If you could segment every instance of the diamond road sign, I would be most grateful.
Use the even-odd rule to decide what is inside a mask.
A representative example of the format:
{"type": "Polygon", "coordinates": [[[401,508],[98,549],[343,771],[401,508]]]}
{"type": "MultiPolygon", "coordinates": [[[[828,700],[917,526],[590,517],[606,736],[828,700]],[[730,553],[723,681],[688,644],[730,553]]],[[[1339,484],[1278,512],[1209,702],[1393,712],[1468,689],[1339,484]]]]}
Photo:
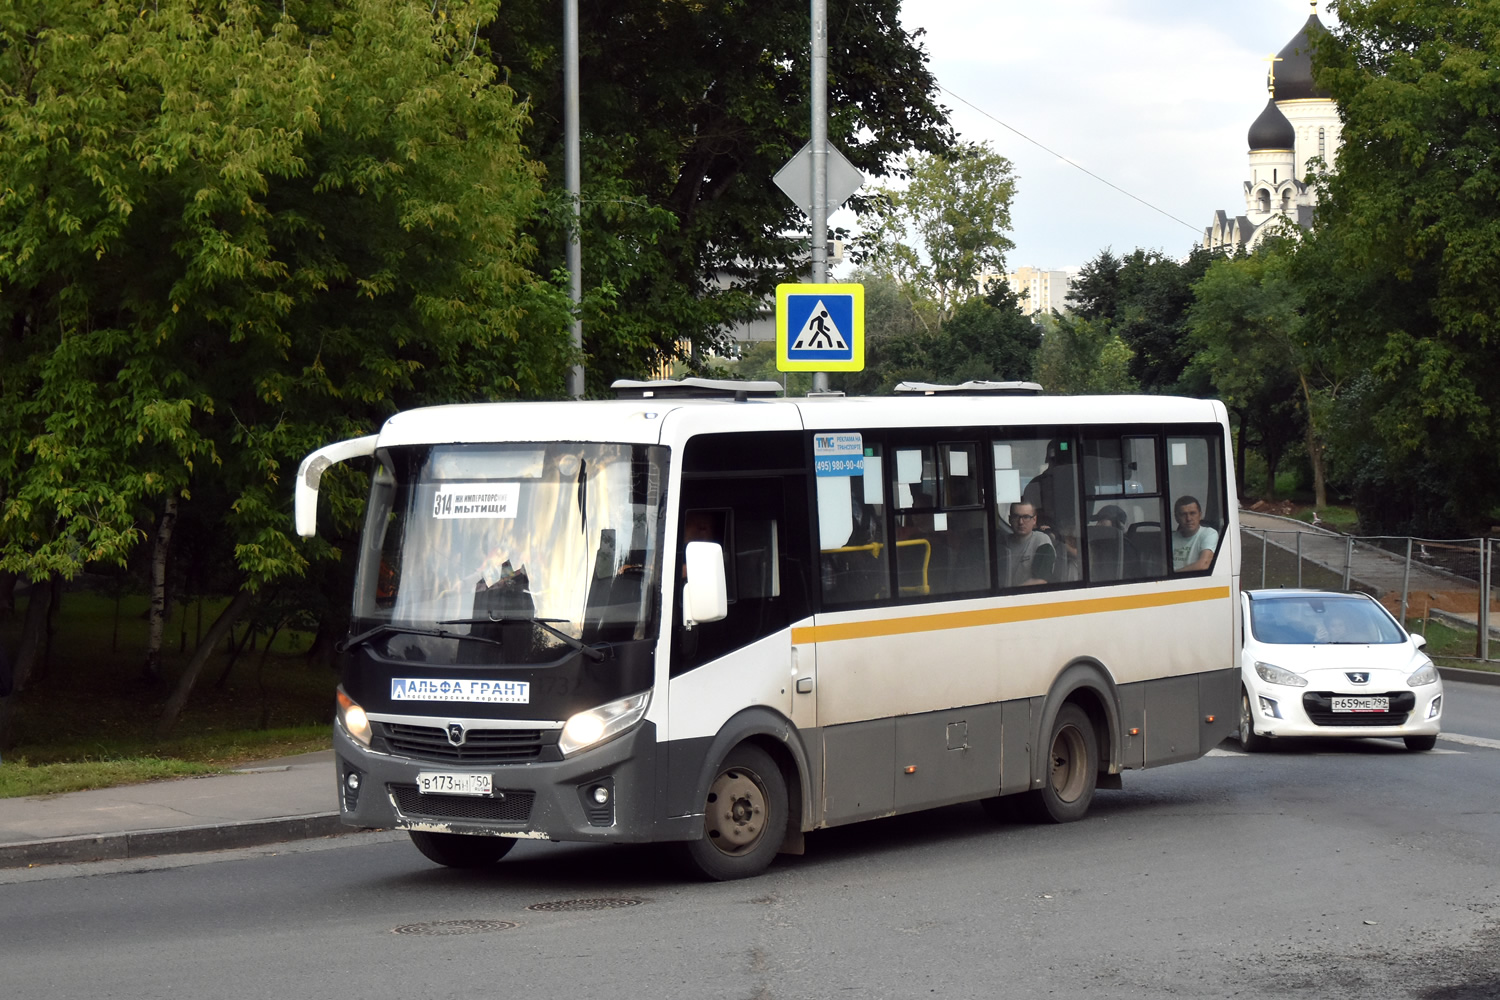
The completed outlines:
{"type": "MultiPolygon", "coordinates": [[[[812,217],[812,188],[811,165],[812,159],[811,142],[807,142],[774,176],[773,181],[807,216],[812,217]]],[[[827,172],[827,209],[830,214],[838,208],[864,184],[864,175],[831,142],[827,144],[828,153],[827,172]]]]}
{"type": "Polygon", "coordinates": [[[864,291],[861,283],[835,284],[782,284],[777,286],[777,366],[779,371],[859,371],[864,369],[864,291]]]}

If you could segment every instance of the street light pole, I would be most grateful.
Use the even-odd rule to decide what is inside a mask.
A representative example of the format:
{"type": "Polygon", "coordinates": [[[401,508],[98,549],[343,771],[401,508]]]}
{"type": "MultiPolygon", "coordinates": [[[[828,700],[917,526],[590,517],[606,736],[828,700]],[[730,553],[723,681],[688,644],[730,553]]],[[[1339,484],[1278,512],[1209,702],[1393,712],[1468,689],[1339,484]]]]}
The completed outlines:
{"type": "MultiPolygon", "coordinates": [[[[815,284],[826,284],[828,277],[827,242],[827,170],[828,156],[827,117],[827,0],[811,0],[811,183],[812,200],[811,213],[811,281],[815,284]]],[[[813,374],[813,391],[825,391],[829,389],[827,372],[818,372],[813,374]]]]}
{"type": "MultiPolygon", "coordinates": [[[[565,179],[571,210],[570,229],[567,246],[567,265],[569,273],[569,289],[572,317],[571,346],[581,356],[583,344],[581,312],[582,269],[581,258],[581,186],[579,105],[578,0],[564,0],[564,44],[563,51],[564,73],[565,179]]],[[[582,398],[585,391],[584,367],[580,362],[570,367],[566,381],[566,393],[571,398],[582,398]]]]}

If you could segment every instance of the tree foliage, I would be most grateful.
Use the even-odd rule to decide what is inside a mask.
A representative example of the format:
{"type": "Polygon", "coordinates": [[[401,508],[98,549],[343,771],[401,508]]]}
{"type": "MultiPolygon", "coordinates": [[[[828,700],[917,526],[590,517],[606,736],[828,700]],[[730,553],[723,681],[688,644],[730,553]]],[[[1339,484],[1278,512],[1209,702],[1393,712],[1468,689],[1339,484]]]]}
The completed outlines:
{"type": "MultiPolygon", "coordinates": [[[[289,473],[306,452],[330,440],[370,432],[392,411],[422,402],[556,393],[567,361],[565,296],[531,272],[534,250],[523,228],[541,194],[540,173],[519,143],[526,113],[479,43],[494,4],[354,0],[340,4],[222,3],[17,0],[0,15],[0,408],[5,444],[0,450],[0,568],[39,578],[125,561],[167,495],[181,498],[184,516],[214,526],[235,585],[255,588],[306,571],[310,560],[334,554],[327,542],[302,543],[291,538],[289,473]]],[[[357,477],[345,471],[325,479],[335,533],[359,510],[357,477]]]]}
{"type": "Polygon", "coordinates": [[[1018,303],[1006,284],[996,281],[987,295],[970,297],[955,309],[952,318],[938,329],[923,322],[918,311],[936,312],[937,306],[929,300],[911,301],[894,278],[860,275],[866,290],[866,368],[862,372],[831,375],[831,386],[851,394],[887,394],[902,380],[954,384],[972,380],[1013,381],[1030,379],[1041,330],[1019,311],[1018,303]]]}
{"type": "Polygon", "coordinates": [[[1113,329],[1109,319],[1055,315],[1045,325],[1036,359],[1036,378],[1045,392],[1061,395],[1129,393],[1139,388],[1129,369],[1134,353],[1113,329]]]}
{"type": "Polygon", "coordinates": [[[1011,162],[984,144],[961,144],[952,153],[911,156],[906,163],[907,186],[878,192],[866,221],[866,231],[856,243],[856,256],[863,270],[894,279],[910,301],[932,303],[931,325],[937,328],[952,317],[961,304],[981,294],[981,276],[1004,272],[1006,253],[1015,246],[1007,235],[1015,183],[1011,162]]]}
{"type": "MultiPolygon", "coordinates": [[[[770,180],[809,138],[809,8],[805,0],[658,0],[595,0],[580,6],[580,107],[582,134],[582,244],[585,293],[585,343],[590,391],[600,391],[616,376],[645,374],[664,359],[703,356],[732,323],[753,317],[779,281],[795,280],[807,257],[806,219],[770,180]]],[[[953,142],[945,111],[936,101],[937,86],[918,38],[899,26],[899,0],[849,0],[829,22],[829,138],[870,179],[890,174],[910,150],[943,151],[953,142]]],[[[486,33],[495,59],[532,111],[523,141],[548,170],[549,209],[535,228],[545,260],[562,264],[567,231],[563,181],[561,5],[551,0],[507,0],[486,33]]]]}
{"type": "Polygon", "coordinates": [[[1317,79],[1339,103],[1344,128],[1336,170],[1322,182],[1318,227],[1297,262],[1296,277],[1306,292],[1308,337],[1338,347],[1350,374],[1368,373],[1355,414],[1362,433],[1379,445],[1366,456],[1379,463],[1386,491],[1406,477],[1405,504],[1384,506],[1379,529],[1392,530],[1419,519],[1421,509],[1450,508],[1452,521],[1474,524],[1500,501],[1496,440],[1500,440],[1500,337],[1500,43],[1500,5],[1454,0],[1342,0],[1336,37],[1319,47],[1317,79]]]}
{"type": "Polygon", "coordinates": [[[1067,296],[1074,314],[1086,320],[1107,320],[1132,352],[1130,373],[1141,391],[1155,393],[1192,393],[1205,387],[1183,381],[1193,354],[1187,331],[1187,312],[1193,300],[1192,284],[1203,276],[1213,258],[1209,252],[1198,247],[1181,263],[1156,250],[1139,249],[1117,258],[1108,247],[1082,267],[1067,296]]]}

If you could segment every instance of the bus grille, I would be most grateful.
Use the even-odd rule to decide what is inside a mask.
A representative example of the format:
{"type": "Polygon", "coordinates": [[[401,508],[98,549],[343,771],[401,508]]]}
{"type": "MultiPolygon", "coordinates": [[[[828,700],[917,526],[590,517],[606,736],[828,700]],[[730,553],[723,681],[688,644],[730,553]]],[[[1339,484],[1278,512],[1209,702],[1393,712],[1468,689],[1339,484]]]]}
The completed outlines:
{"type": "Polygon", "coordinates": [[[1386,692],[1390,709],[1386,712],[1333,712],[1331,700],[1334,692],[1308,692],[1303,694],[1303,707],[1312,723],[1321,726],[1354,726],[1381,727],[1400,726],[1406,722],[1409,714],[1415,707],[1415,694],[1408,692],[1386,692]]]}
{"type": "Polygon", "coordinates": [[[422,795],[415,785],[391,783],[386,786],[402,814],[407,817],[449,820],[471,820],[523,823],[528,820],[534,802],[534,791],[497,791],[496,798],[434,794],[422,795]]]}
{"type": "Polygon", "coordinates": [[[452,746],[443,728],[383,722],[378,724],[380,735],[390,752],[417,759],[448,763],[476,764],[497,764],[534,760],[540,756],[542,747],[542,730],[468,729],[462,746],[452,746]]]}

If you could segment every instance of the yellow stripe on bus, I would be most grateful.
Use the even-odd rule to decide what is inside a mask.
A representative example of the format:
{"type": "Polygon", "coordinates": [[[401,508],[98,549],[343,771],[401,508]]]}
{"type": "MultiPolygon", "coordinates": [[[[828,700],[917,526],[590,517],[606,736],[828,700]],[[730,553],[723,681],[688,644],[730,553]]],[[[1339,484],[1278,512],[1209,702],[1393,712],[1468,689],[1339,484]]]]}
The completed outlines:
{"type": "Polygon", "coordinates": [[[1180,591],[1159,592],[947,613],[793,628],[792,643],[814,643],[917,633],[1025,621],[1031,621],[1105,612],[1161,607],[1197,602],[1227,599],[1231,594],[1228,586],[1180,591]]]}

